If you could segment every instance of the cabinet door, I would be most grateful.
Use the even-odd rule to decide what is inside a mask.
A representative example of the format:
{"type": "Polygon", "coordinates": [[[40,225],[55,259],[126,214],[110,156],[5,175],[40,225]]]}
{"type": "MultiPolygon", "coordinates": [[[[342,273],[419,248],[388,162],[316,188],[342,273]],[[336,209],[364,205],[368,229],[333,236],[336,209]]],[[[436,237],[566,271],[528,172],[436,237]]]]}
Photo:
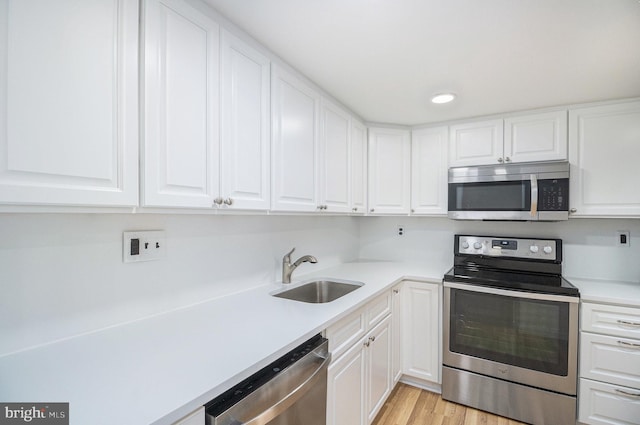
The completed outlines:
{"type": "Polygon", "coordinates": [[[617,337],[582,332],[580,336],[580,376],[586,378],[640,389],[640,340],[630,339],[625,339],[617,337]]]}
{"type": "Polygon", "coordinates": [[[269,101],[270,85],[270,62],[267,58],[225,30],[221,36],[221,89],[222,107],[220,167],[221,171],[221,185],[220,196],[226,200],[230,207],[242,209],[269,209],[270,205],[270,105],[269,101]]]}
{"type": "Polygon", "coordinates": [[[0,203],[4,204],[136,206],[138,200],[138,2],[126,0],[58,0],[1,0],[0,5],[0,203]]]}
{"type": "Polygon", "coordinates": [[[410,161],[411,151],[410,132],[403,130],[379,128],[369,128],[369,135],[369,212],[375,214],[408,214],[410,209],[410,161]]]}
{"type": "Polygon", "coordinates": [[[447,215],[448,168],[447,164],[448,142],[448,127],[436,127],[413,130],[411,143],[412,149],[411,157],[412,161],[411,172],[411,213],[418,215],[447,215]]]}
{"type": "Polygon", "coordinates": [[[449,160],[449,166],[453,167],[502,163],[504,161],[503,152],[503,120],[498,119],[488,121],[476,122],[454,125],[450,127],[449,160]]]}
{"type": "Polygon", "coordinates": [[[569,111],[569,158],[571,166],[570,204],[572,216],[640,216],[640,174],[637,170],[640,153],[640,101],[577,109],[569,111]]]}
{"type": "Polygon", "coordinates": [[[392,381],[391,370],[392,366],[391,347],[391,315],[386,318],[369,333],[368,342],[369,344],[365,351],[367,358],[367,396],[368,416],[368,423],[371,423],[383,405],[391,391],[392,385],[392,381]]]}
{"type": "Polygon", "coordinates": [[[327,100],[323,98],[321,109],[321,136],[319,146],[319,181],[320,187],[319,202],[328,212],[350,212],[350,178],[349,174],[350,168],[349,146],[350,132],[350,117],[348,113],[327,100]]]}
{"type": "Polygon", "coordinates": [[[622,425],[637,424],[640,417],[640,391],[637,389],[632,389],[625,387],[621,387],[584,379],[579,379],[579,403],[578,420],[580,424],[601,425],[622,425]]]}
{"type": "Polygon", "coordinates": [[[352,119],[351,124],[350,156],[351,160],[351,212],[358,214],[362,214],[366,212],[367,176],[367,131],[366,127],[357,121],[352,119]]]}
{"type": "Polygon", "coordinates": [[[364,407],[365,399],[365,389],[364,382],[366,370],[365,365],[365,353],[362,343],[357,343],[351,349],[331,363],[328,369],[327,404],[327,425],[365,425],[366,416],[364,407]]]}
{"type": "Polygon", "coordinates": [[[557,111],[532,115],[522,116],[505,119],[504,132],[504,162],[522,162],[552,160],[567,160],[567,111],[557,111]]]}
{"type": "Polygon", "coordinates": [[[219,29],[215,22],[192,7],[183,0],[147,0],[145,4],[145,63],[144,78],[145,82],[144,117],[144,186],[143,205],[148,206],[200,207],[210,208],[219,191],[219,152],[218,97],[219,29]]]}
{"type": "Polygon", "coordinates": [[[440,314],[439,309],[440,285],[433,283],[429,283],[410,281],[405,281],[403,289],[403,373],[410,376],[439,384],[441,380],[440,367],[440,314]]]}
{"type": "Polygon", "coordinates": [[[272,209],[278,211],[317,211],[317,173],[316,166],[320,97],[316,91],[297,78],[275,66],[272,69],[272,209]]]}

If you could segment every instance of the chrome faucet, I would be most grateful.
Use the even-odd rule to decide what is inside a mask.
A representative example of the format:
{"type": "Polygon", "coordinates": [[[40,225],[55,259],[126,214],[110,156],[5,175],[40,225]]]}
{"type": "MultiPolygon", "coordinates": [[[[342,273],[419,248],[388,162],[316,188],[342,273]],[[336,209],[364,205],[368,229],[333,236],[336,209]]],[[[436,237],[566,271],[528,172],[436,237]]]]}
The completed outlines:
{"type": "Polygon", "coordinates": [[[291,254],[295,251],[295,247],[283,257],[282,272],[282,283],[291,283],[291,275],[298,266],[304,262],[317,263],[317,259],[310,255],[306,255],[301,257],[292,264],[291,263],[291,254]]]}

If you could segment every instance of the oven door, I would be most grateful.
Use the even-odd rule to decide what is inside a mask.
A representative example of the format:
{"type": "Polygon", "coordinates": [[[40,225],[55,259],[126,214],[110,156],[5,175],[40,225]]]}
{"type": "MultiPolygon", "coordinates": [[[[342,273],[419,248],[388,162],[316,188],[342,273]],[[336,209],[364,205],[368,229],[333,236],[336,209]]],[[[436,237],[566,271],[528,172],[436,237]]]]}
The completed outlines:
{"type": "Polygon", "coordinates": [[[443,363],[448,366],[531,386],[571,395],[576,395],[578,318],[578,297],[516,291],[469,284],[444,282],[444,340],[443,363]]]}

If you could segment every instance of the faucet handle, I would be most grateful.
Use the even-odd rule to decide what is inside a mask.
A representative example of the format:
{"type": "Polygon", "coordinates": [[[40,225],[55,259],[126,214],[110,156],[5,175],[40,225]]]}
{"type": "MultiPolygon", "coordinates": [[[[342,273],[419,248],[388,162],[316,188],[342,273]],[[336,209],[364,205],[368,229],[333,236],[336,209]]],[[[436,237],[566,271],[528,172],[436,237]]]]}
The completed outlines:
{"type": "Polygon", "coordinates": [[[295,251],[296,248],[295,247],[291,249],[291,251],[284,255],[286,256],[283,257],[283,261],[290,262],[290,258],[291,254],[295,251]]]}

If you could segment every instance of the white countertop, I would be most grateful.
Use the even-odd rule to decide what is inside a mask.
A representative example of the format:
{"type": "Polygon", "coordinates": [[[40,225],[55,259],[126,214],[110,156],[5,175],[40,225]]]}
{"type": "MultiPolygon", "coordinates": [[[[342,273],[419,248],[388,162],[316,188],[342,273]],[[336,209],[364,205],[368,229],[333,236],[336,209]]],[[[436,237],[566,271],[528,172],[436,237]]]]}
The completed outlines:
{"type": "Polygon", "coordinates": [[[70,402],[70,424],[75,425],[170,424],[247,377],[402,279],[439,281],[446,270],[430,270],[422,266],[393,262],[358,262],[345,264],[302,276],[295,276],[294,282],[320,276],[362,281],[365,286],[333,302],[324,304],[309,304],[269,296],[283,285],[268,285],[138,321],[6,356],[0,358],[0,402],[70,402]]]}
{"type": "Polygon", "coordinates": [[[579,289],[582,302],[592,302],[612,304],[635,307],[640,307],[640,282],[633,282],[611,281],[590,279],[566,277],[566,279],[579,289]]]}

